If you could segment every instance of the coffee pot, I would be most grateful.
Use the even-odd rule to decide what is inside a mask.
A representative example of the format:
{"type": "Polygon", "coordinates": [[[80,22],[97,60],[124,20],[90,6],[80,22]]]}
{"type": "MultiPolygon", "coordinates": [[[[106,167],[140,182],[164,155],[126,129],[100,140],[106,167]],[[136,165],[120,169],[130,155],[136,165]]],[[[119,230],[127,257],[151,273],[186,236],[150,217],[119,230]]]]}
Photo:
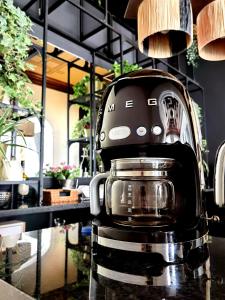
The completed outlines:
{"type": "MultiPolygon", "coordinates": [[[[105,173],[96,175],[92,180],[90,186],[91,214],[97,218],[93,221],[93,232],[92,237],[94,249],[101,251],[112,249],[119,251],[153,253],[157,253],[167,262],[177,262],[187,259],[193,251],[201,253],[206,247],[208,227],[203,192],[205,185],[202,154],[201,153],[201,137],[200,126],[193,102],[182,83],[173,76],[159,70],[140,70],[120,77],[111,83],[106,89],[98,116],[97,131],[97,147],[103,162],[105,173]],[[104,187],[104,198],[102,202],[99,196],[99,187],[102,183],[104,187]]],[[[225,145],[222,157],[225,158],[225,145]]]]}
{"type": "MultiPolygon", "coordinates": [[[[110,173],[105,173],[105,178],[107,178],[105,185],[105,205],[107,214],[115,223],[123,225],[138,226],[150,225],[155,226],[161,226],[175,223],[177,217],[180,216],[175,214],[179,208],[176,205],[176,198],[179,198],[178,190],[174,185],[176,174],[176,167],[174,159],[155,158],[149,158],[142,157],[138,158],[130,158],[116,159],[112,160],[110,173]],[[175,197],[175,190],[177,194],[175,197]]],[[[98,184],[98,178],[102,179],[102,173],[100,177],[96,177],[94,182],[92,182],[92,190],[98,190],[96,185],[93,189],[94,184],[98,184]]],[[[98,195],[96,195],[96,201],[98,201],[98,195]]]]}

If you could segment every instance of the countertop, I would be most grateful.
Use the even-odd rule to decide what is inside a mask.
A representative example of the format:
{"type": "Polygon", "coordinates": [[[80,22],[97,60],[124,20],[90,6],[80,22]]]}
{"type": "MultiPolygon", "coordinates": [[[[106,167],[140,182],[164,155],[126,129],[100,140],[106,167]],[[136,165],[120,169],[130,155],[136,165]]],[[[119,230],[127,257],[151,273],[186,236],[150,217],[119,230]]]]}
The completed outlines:
{"type": "Polygon", "coordinates": [[[192,273],[185,265],[170,266],[163,274],[158,276],[156,271],[151,279],[151,267],[148,261],[142,262],[130,260],[127,254],[127,261],[118,259],[117,271],[112,273],[114,278],[106,278],[113,276],[110,272],[105,276],[100,275],[97,270],[102,274],[102,270],[110,269],[115,270],[115,267],[109,265],[110,258],[108,256],[106,265],[102,256],[100,260],[100,269],[97,268],[96,257],[92,257],[92,267],[90,267],[90,276],[89,287],[85,288],[87,293],[89,288],[89,297],[76,294],[75,299],[88,299],[92,300],[113,299],[117,300],[128,299],[133,299],[137,300],[148,299],[160,300],[173,299],[210,300],[225,299],[225,238],[210,237],[208,245],[209,247],[209,257],[200,267],[202,274],[199,278],[196,272],[193,279],[192,273]],[[118,268],[123,270],[125,264],[127,272],[118,272],[118,268]],[[140,264],[143,263],[143,268],[140,273],[140,264]],[[163,282],[168,284],[163,285],[163,282]],[[171,285],[171,278],[173,282],[171,285]]]}
{"type": "Polygon", "coordinates": [[[151,300],[186,300],[225,300],[225,238],[210,236],[207,246],[210,252],[202,259],[194,259],[191,264],[156,265],[154,260],[147,255],[143,258],[139,254],[132,258],[128,251],[122,256],[116,255],[113,261],[113,255],[101,253],[91,248],[91,221],[86,223],[79,223],[63,228],[59,227],[42,230],[41,236],[39,231],[29,233],[24,241],[24,245],[20,240],[20,246],[8,252],[8,262],[5,266],[5,275],[1,275],[4,279],[13,284],[18,288],[37,299],[46,300],[137,300],[153,299],[151,300]],[[38,242],[33,247],[42,251],[31,256],[28,251],[30,247],[28,242],[38,242]],[[13,266],[9,269],[10,253],[13,266]],[[14,270],[15,262],[18,262],[19,269],[14,270]]]}

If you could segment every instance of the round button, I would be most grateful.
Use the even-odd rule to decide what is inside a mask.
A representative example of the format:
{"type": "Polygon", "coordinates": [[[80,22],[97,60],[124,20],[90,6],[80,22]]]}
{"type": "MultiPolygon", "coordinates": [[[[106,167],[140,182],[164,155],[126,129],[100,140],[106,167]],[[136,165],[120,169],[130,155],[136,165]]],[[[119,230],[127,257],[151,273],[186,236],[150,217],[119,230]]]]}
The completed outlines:
{"type": "Polygon", "coordinates": [[[159,126],[154,126],[152,129],[152,133],[155,135],[160,135],[162,132],[162,128],[159,126]]]}
{"type": "Polygon", "coordinates": [[[104,141],[105,137],[105,132],[101,132],[100,137],[100,141],[104,141]]]}
{"type": "Polygon", "coordinates": [[[145,127],[139,127],[139,129],[138,127],[136,131],[138,136],[142,136],[146,135],[147,131],[145,127]]]}

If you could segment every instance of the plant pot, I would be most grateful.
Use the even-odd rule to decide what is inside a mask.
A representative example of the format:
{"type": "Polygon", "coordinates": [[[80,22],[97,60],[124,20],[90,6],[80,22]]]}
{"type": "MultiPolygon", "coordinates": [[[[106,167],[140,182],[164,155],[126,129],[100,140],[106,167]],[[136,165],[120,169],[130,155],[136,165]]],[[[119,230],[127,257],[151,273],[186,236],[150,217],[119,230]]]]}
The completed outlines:
{"type": "Polygon", "coordinates": [[[64,186],[64,188],[67,188],[72,189],[74,186],[74,179],[66,179],[64,186]]]}
{"type": "Polygon", "coordinates": [[[0,179],[3,180],[18,181],[23,180],[22,173],[23,175],[23,171],[21,166],[21,162],[18,160],[9,160],[3,159],[1,160],[2,166],[1,164],[0,179]]]}
{"type": "Polygon", "coordinates": [[[56,179],[52,177],[48,176],[44,176],[43,179],[43,188],[46,189],[51,189],[57,187],[55,186],[59,184],[58,183],[56,179]]]}
{"type": "Polygon", "coordinates": [[[66,188],[70,189],[73,188],[74,184],[74,179],[64,179],[66,180],[62,179],[58,179],[58,183],[60,188],[66,188]]]}
{"type": "Polygon", "coordinates": [[[84,128],[84,137],[89,138],[91,134],[91,129],[89,128],[84,128]]]}

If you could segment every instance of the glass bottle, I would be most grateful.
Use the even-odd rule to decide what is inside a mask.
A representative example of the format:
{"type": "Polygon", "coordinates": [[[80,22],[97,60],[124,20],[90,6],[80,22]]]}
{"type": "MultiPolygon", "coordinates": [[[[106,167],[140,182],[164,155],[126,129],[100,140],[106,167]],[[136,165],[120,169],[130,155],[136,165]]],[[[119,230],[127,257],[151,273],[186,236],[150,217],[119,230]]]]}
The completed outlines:
{"type": "Polygon", "coordinates": [[[82,156],[81,154],[82,159],[80,165],[80,177],[88,177],[89,175],[89,162],[88,149],[86,148],[82,148],[82,156]]]}

